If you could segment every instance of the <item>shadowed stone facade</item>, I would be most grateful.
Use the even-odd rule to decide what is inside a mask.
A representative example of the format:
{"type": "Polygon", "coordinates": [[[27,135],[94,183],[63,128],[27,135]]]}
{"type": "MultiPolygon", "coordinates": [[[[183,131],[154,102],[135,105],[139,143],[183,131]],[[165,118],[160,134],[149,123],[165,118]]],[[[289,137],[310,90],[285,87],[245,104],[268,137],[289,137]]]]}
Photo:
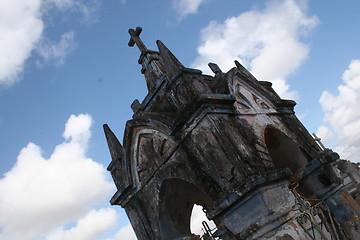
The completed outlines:
{"type": "Polygon", "coordinates": [[[128,30],[131,37],[129,46],[137,45],[141,52],[139,59],[149,92],[141,103],[136,99],[131,106],[134,112],[133,118],[127,122],[122,145],[106,124],[104,128],[112,158],[109,168],[118,190],[111,200],[111,204],[122,206],[126,211],[138,240],[199,239],[190,232],[190,218],[194,204],[201,205],[209,219],[215,222],[217,229],[204,235],[202,239],[284,239],[320,239],[326,237],[330,239],[358,239],[360,228],[359,205],[346,190],[336,167],[339,156],[328,149],[321,148],[294,114],[295,101],[281,99],[272,88],[270,82],[258,80],[238,62],[227,73],[223,73],[215,63],[208,64],[215,76],[204,75],[200,70],[185,68],[161,41],[157,41],[158,51],[148,50],[139,37],[142,28],[128,30]]]}

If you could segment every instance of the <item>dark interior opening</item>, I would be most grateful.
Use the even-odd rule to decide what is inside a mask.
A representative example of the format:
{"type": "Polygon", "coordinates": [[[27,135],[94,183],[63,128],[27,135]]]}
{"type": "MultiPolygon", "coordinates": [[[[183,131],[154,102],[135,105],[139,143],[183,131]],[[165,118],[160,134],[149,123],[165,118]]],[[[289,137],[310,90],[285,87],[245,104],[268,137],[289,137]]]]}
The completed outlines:
{"type": "Polygon", "coordinates": [[[211,207],[212,203],[211,199],[206,194],[193,184],[179,179],[168,179],[163,181],[162,186],[160,191],[161,223],[161,228],[164,239],[175,239],[191,235],[190,226],[190,220],[192,212],[193,207],[195,204],[200,205],[206,209],[208,209],[211,207]]]}
{"type": "Polygon", "coordinates": [[[286,135],[274,127],[268,126],[265,130],[265,142],[268,149],[270,155],[276,168],[290,168],[292,171],[294,173],[305,166],[308,162],[308,158],[298,145],[290,138],[286,135]]]}

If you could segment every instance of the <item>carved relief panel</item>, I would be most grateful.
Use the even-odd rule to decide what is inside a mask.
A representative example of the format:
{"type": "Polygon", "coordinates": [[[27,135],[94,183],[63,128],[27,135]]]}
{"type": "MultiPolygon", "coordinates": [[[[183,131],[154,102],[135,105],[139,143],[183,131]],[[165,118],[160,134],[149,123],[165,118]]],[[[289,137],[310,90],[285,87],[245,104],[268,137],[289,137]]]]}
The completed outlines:
{"type": "Polygon", "coordinates": [[[247,114],[254,114],[263,113],[276,112],[271,102],[270,102],[263,97],[257,91],[246,85],[239,79],[235,78],[232,82],[231,87],[231,92],[236,99],[236,101],[234,104],[236,108],[240,113],[247,114]]]}
{"type": "Polygon", "coordinates": [[[135,182],[139,183],[138,186],[142,186],[155,172],[171,155],[175,149],[175,144],[173,140],[168,136],[155,129],[142,129],[136,132],[133,141],[133,145],[134,149],[132,159],[132,170],[135,182]]]}

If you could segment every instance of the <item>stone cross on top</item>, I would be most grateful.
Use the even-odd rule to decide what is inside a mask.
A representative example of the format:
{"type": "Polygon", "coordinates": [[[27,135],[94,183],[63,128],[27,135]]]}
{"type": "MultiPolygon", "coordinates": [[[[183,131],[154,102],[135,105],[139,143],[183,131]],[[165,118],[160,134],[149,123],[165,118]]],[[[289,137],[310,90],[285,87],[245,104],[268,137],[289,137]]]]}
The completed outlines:
{"type": "Polygon", "coordinates": [[[142,31],[142,29],[141,27],[137,27],[136,30],[132,29],[129,29],[129,33],[131,37],[129,41],[128,46],[132,47],[136,44],[140,51],[142,52],[147,50],[146,46],[145,45],[142,41],[139,36],[142,31]]]}

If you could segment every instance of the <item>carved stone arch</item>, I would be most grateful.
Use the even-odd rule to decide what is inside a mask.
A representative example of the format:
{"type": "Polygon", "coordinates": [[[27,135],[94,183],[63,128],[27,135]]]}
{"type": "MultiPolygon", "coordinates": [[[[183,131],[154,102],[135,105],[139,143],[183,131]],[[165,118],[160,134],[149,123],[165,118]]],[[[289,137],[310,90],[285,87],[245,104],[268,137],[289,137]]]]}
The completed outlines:
{"type": "Polygon", "coordinates": [[[170,131],[165,124],[154,120],[139,120],[128,123],[124,140],[124,146],[126,150],[128,164],[130,168],[131,175],[136,189],[139,190],[155,172],[171,155],[175,151],[177,144],[170,135],[170,131]]]}
{"type": "Polygon", "coordinates": [[[163,239],[181,239],[187,236],[191,236],[190,225],[190,220],[193,207],[195,204],[203,206],[206,209],[210,209],[214,204],[210,197],[196,185],[187,181],[177,178],[164,179],[160,188],[159,206],[160,214],[160,228],[162,233],[163,239]]]}
{"type": "Polygon", "coordinates": [[[264,135],[265,143],[271,159],[272,159],[275,168],[290,168],[292,171],[294,173],[299,170],[306,166],[310,159],[307,155],[299,146],[296,142],[284,133],[278,129],[270,125],[265,128],[264,135]]]}

